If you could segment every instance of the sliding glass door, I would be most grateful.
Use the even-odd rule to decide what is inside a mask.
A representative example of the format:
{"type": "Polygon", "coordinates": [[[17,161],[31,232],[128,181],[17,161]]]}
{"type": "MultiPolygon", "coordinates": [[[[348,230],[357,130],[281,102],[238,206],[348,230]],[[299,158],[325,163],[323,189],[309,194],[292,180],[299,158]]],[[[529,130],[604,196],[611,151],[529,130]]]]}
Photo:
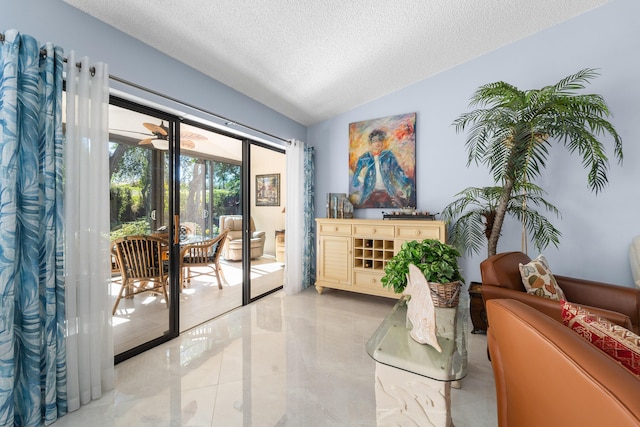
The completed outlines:
{"type": "Polygon", "coordinates": [[[112,267],[111,291],[116,362],[123,360],[242,305],[282,287],[284,271],[286,196],[284,151],[225,134],[197,123],[180,121],[177,117],[112,96],[109,115],[110,131],[110,163],[112,267]],[[135,275],[134,270],[142,261],[153,263],[141,269],[153,273],[150,277],[135,275]],[[126,254],[120,247],[126,242],[133,248],[126,254]],[[161,281],[166,288],[156,286],[161,281]]]}
{"type": "Polygon", "coordinates": [[[285,156],[284,152],[254,143],[250,148],[250,172],[251,177],[250,186],[251,225],[250,250],[250,281],[251,285],[250,296],[252,300],[282,287],[284,278],[284,257],[286,237],[286,231],[284,226],[286,213],[285,156]]]}
{"type": "Polygon", "coordinates": [[[169,291],[167,278],[168,270],[169,239],[168,234],[170,216],[168,195],[169,181],[169,158],[167,147],[168,128],[166,118],[118,105],[111,105],[109,114],[110,124],[110,208],[112,252],[112,280],[110,286],[113,308],[113,322],[115,354],[125,354],[137,347],[170,335],[170,301],[156,285],[160,282],[169,291]],[[154,291],[141,292],[142,290],[157,287],[154,291]]]}
{"type": "Polygon", "coordinates": [[[238,230],[232,230],[225,233],[223,221],[234,225],[241,224],[242,216],[241,190],[243,141],[202,128],[187,124],[180,124],[180,192],[180,237],[182,278],[180,284],[180,332],[189,329],[242,305],[243,301],[243,264],[234,258],[235,252],[242,251],[243,241],[238,230]],[[206,259],[193,259],[202,254],[206,259]]]}

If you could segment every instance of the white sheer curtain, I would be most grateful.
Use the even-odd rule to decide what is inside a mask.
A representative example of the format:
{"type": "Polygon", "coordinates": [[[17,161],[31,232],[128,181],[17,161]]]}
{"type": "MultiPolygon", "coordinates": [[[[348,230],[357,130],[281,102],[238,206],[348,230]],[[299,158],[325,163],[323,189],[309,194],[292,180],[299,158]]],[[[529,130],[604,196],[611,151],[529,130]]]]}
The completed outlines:
{"type": "Polygon", "coordinates": [[[108,73],[106,64],[90,64],[87,57],[80,59],[80,69],[76,65],[75,53],[71,51],[67,56],[66,79],[66,115],[65,170],[65,248],[67,343],[67,371],[68,411],[76,410],[81,405],[101,397],[102,393],[113,388],[114,378],[112,322],[108,289],[110,277],[108,131],[108,73]]]}
{"type": "Polygon", "coordinates": [[[287,206],[285,222],[285,227],[287,234],[286,239],[285,262],[285,276],[283,288],[286,294],[294,294],[302,291],[302,275],[303,261],[300,255],[303,253],[304,223],[304,143],[294,140],[289,143],[286,153],[287,206]]]}
{"type": "Polygon", "coordinates": [[[284,289],[286,294],[294,294],[301,291],[312,283],[315,270],[315,227],[313,206],[314,202],[314,154],[313,147],[308,147],[304,142],[292,140],[288,146],[286,156],[287,178],[287,207],[285,224],[286,228],[285,272],[284,289]]]}

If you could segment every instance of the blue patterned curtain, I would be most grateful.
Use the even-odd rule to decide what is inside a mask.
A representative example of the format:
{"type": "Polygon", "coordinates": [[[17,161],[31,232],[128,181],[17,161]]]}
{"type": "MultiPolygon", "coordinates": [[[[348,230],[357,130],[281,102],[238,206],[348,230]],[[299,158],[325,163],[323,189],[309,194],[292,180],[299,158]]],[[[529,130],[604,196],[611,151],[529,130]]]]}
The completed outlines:
{"type": "Polygon", "coordinates": [[[304,216],[304,250],[302,253],[304,254],[302,270],[302,288],[306,288],[314,284],[316,275],[315,230],[315,189],[314,185],[315,179],[315,149],[305,144],[304,149],[304,166],[303,170],[304,176],[304,194],[303,198],[304,216]]]}
{"type": "Polygon", "coordinates": [[[314,207],[314,182],[315,178],[314,153],[314,148],[300,141],[293,140],[288,144],[286,157],[287,169],[286,177],[287,183],[287,204],[286,221],[287,238],[285,256],[285,272],[284,289],[287,294],[295,294],[312,285],[315,280],[315,230],[314,207]]]}
{"type": "Polygon", "coordinates": [[[0,47],[0,326],[0,426],[35,426],[51,423],[66,412],[66,368],[65,364],[62,199],[63,144],[61,111],[63,72],[63,50],[50,44],[41,48],[33,37],[9,29],[0,47]],[[41,55],[42,48],[47,54],[41,55]]]}

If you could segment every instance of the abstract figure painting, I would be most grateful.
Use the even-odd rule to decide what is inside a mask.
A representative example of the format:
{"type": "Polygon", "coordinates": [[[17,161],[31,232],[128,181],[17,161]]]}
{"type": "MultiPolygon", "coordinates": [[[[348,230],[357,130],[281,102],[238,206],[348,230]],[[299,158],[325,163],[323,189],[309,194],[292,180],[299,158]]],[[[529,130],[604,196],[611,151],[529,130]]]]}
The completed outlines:
{"type": "Polygon", "coordinates": [[[399,208],[416,206],[415,159],[416,133],[415,135],[416,113],[410,113],[382,118],[351,123],[349,127],[349,198],[355,208],[399,208]]]}

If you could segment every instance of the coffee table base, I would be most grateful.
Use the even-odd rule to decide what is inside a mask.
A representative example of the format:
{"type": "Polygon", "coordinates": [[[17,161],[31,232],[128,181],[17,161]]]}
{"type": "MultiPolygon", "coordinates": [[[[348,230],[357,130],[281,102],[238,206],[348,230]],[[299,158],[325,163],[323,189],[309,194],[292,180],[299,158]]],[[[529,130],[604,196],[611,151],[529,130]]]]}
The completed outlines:
{"type": "Polygon", "coordinates": [[[376,363],[375,381],[376,409],[377,426],[426,426],[453,427],[451,416],[451,382],[434,380],[380,363],[376,363]]]}

